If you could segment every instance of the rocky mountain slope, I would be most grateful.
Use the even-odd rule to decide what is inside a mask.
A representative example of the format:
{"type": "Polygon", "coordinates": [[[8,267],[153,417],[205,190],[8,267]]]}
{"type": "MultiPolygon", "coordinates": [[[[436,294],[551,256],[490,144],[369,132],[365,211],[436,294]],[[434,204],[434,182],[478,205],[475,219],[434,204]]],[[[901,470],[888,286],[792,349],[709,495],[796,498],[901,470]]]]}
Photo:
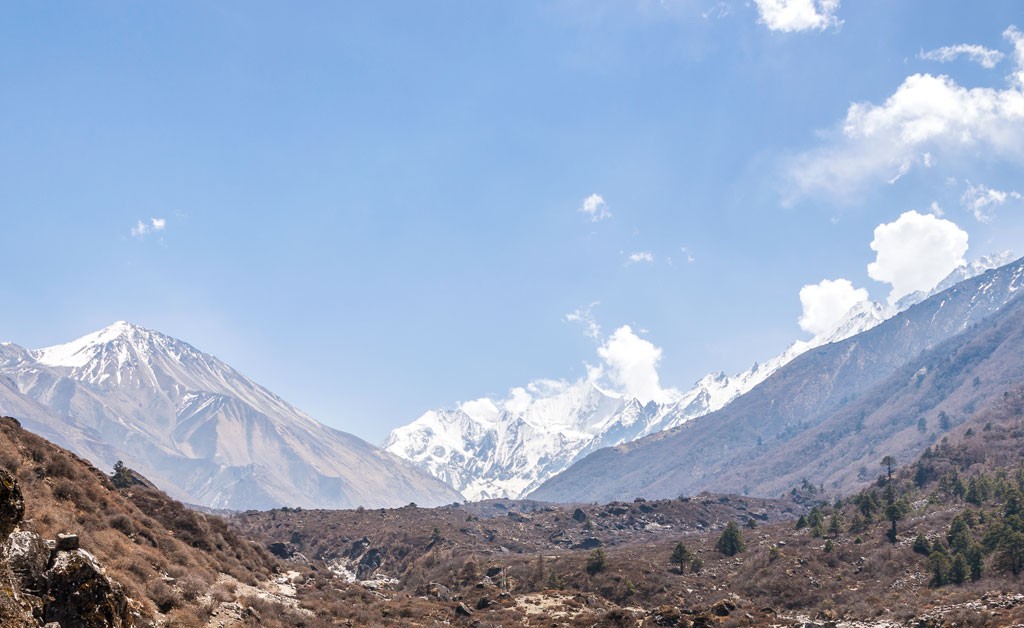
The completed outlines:
{"type": "Polygon", "coordinates": [[[797,357],[814,348],[844,340],[868,330],[901,311],[964,280],[1012,262],[1012,254],[1004,253],[983,257],[957,269],[930,292],[910,294],[893,307],[867,301],[856,304],[834,327],[808,340],[795,341],[780,354],[731,377],[722,372],[706,375],[671,403],[645,403],[609,392],[593,381],[583,380],[570,384],[562,382],[536,382],[513,392],[506,400],[482,399],[454,408],[428,411],[410,424],[393,430],[381,447],[412,462],[461,491],[470,500],[502,497],[521,498],[592,452],[677,427],[693,419],[717,411],[749,391],[797,357]]]}
{"type": "Polygon", "coordinates": [[[240,509],[282,506],[325,507],[386,506],[410,503],[440,504],[462,499],[456,491],[405,461],[351,435],[324,426],[216,358],[174,338],[123,321],[69,343],[33,351],[8,343],[0,346],[0,411],[19,416],[28,428],[108,469],[119,459],[136,468],[176,498],[210,507],[240,509]]]}
{"type": "Polygon", "coordinates": [[[916,460],[908,458],[887,477],[881,450],[871,464],[871,477],[845,494],[801,482],[779,500],[704,493],[684,498],[570,505],[525,501],[491,500],[427,510],[409,507],[385,511],[276,511],[241,513],[230,521],[245,534],[259,539],[292,564],[312,565],[364,589],[373,607],[360,618],[363,624],[397,622],[411,625],[514,626],[839,626],[869,628],[1020,625],[1024,618],[1024,595],[1019,593],[1019,574],[1024,572],[1023,473],[1019,466],[1024,427],[1024,389],[1012,387],[947,432],[943,440],[916,460]],[[892,512],[896,513],[896,535],[890,538],[892,512]]]}
{"type": "Polygon", "coordinates": [[[621,446],[597,451],[539,487],[530,497],[552,501],[605,500],[637,495],[654,497],[693,493],[710,488],[760,495],[775,494],[805,476],[837,488],[850,486],[883,448],[888,453],[904,455],[922,450],[971,409],[1007,388],[1021,375],[1024,346],[1019,334],[1024,302],[1014,298],[1024,282],[1024,261],[1018,261],[956,285],[912,307],[864,333],[806,352],[725,408],[676,428],[621,446]]]}

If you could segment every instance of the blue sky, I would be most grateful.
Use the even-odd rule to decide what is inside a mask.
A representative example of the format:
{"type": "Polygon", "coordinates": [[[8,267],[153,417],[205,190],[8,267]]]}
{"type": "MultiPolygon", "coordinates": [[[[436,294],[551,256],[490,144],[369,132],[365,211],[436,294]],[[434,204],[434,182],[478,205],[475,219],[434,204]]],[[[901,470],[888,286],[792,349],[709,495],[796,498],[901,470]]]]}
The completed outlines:
{"type": "Polygon", "coordinates": [[[575,380],[605,362],[615,333],[626,325],[665,387],[685,388],[710,370],[741,371],[827,323],[837,304],[922,285],[960,260],[1007,249],[1024,252],[1024,94],[1022,10],[1018,2],[760,0],[756,2],[555,0],[550,2],[174,3],[55,2],[9,4],[0,9],[0,208],[7,267],[0,285],[0,337],[31,348],[63,342],[122,318],[179,337],[223,359],[319,419],[375,442],[428,409],[507,391],[537,378],[575,380]]]}

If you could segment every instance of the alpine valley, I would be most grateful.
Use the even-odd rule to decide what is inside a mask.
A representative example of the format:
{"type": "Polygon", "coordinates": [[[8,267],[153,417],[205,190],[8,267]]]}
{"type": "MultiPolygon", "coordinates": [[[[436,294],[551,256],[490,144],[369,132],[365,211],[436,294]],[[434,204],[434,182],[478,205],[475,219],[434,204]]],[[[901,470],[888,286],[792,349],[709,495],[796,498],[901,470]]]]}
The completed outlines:
{"type": "MultiPolygon", "coordinates": [[[[972,307],[944,310],[949,320],[925,329],[911,346],[914,352],[930,347],[1004,305],[1013,296],[1018,284],[1010,251],[980,258],[956,269],[931,291],[910,294],[891,306],[865,300],[855,305],[830,329],[810,339],[793,341],[782,353],[731,377],[722,372],[707,374],[686,391],[662,402],[624,397],[591,378],[573,382],[542,380],[512,390],[505,399],[482,398],[448,409],[430,410],[408,425],[392,430],[381,447],[410,461],[460,491],[468,499],[523,498],[591,453],[678,428],[695,419],[723,409],[754,389],[797,358],[814,349],[854,338],[926,300],[950,298],[938,295],[962,283],[953,293],[972,307]],[[999,276],[1013,276],[993,288],[986,283],[985,299],[977,298],[966,281],[1002,266],[999,276]]],[[[588,500],[599,496],[569,491],[547,492],[537,492],[539,498],[569,501],[588,500]]],[[[904,347],[890,346],[887,362],[897,363],[909,356],[904,347]]],[[[588,470],[597,486],[609,478],[595,467],[588,470]]],[[[600,498],[630,498],[619,490],[599,493],[600,498]]],[[[684,435],[696,448],[705,446],[698,438],[684,435]]]]}

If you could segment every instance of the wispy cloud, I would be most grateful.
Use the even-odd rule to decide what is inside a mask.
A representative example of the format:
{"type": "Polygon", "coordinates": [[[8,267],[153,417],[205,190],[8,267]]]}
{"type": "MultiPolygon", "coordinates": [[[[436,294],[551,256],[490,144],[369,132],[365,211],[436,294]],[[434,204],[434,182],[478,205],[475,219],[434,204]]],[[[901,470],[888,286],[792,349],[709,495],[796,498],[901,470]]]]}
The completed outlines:
{"type": "Polygon", "coordinates": [[[141,238],[151,233],[165,230],[167,223],[166,218],[152,218],[148,221],[138,220],[136,225],[132,227],[130,232],[132,237],[141,238]]]}
{"type": "Polygon", "coordinates": [[[612,215],[604,198],[600,195],[595,193],[585,198],[578,210],[579,211],[588,215],[594,223],[611,217],[612,215]]]}
{"type": "Polygon", "coordinates": [[[638,263],[653,263],[655,260],[653,253],[646,251],[638,251],[630,254],[627,259],[629,264],[638,263]]]}
{"type": "Polygon", "coordinates": [[[885,102],[879,105],[866,102],[852,104],[839,127],[828,134],[824,145],[794,156],[787,165],[790,187],[784,200],[791,202],[803,197],[818,195],[844,200],[854,195],[866,184],[897,181],[915,167],[930,167],[944,157],[956,158],[968,153],[983,153],[995,160],[1024,164],[1024,36],[1012,25],[1003,34],[1014,47],[1015,69],[1006,88],[964,87],[949,77],[918,74],[910,75],[885,102]]]}
{"type": "Polygon", "coordinates": [[[600,302],[594,302],[586,306],[580,307],[572,312],[566,314],[564,318],[568,322],[582,324],[585,336],[594,340],[599,340],[601,336],[601,328],[593,315],[593,310],[600,302]]]}
{"type": "Polygon", "coordinates": [[[995,207],[1003,205],[1008,199],[1022,200],[1022,195],[1016,191],[1008,192],[990,188],[982,184],[973,185],[968,181],[968,186],[960,199],[963,207],[969,210],[978,221],[985,223],[991,222],[993,216],[992,211],[995,207]]]}
{"type": "Polygon", "coordinates": [[[840,5],[840,0],[755,0],[759,15],[759,21],[771,30],[785,32],[797,32],[811,30],[822,31],[830,27],[837,27],[843,23],[836,15],[840,5]]]}
{"type": "Polygon", "coordinates": [[[961,56],[965,56],[987,69],[992,69],[1005,57],[1005,53],[975,44],[957,44],[957,45],[941,47],[933,50],[919,52],[919,58],[923,60],[934,61],[942,63],[952,62],[961,56]]]}

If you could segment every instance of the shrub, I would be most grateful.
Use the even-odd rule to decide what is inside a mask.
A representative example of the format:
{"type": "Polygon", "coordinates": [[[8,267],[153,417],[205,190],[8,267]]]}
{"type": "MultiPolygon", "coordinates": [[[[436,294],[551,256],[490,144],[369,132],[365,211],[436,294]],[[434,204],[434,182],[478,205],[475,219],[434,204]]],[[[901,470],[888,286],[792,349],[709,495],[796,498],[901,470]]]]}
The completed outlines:
{"type": "Polygon", "coordinates": [[[607,558],[605,553],[602,549],[598,548],[591,553],[586,564],[586,570],[589,575],[594,575],[606,569],[607,567],[607,558]]]}

